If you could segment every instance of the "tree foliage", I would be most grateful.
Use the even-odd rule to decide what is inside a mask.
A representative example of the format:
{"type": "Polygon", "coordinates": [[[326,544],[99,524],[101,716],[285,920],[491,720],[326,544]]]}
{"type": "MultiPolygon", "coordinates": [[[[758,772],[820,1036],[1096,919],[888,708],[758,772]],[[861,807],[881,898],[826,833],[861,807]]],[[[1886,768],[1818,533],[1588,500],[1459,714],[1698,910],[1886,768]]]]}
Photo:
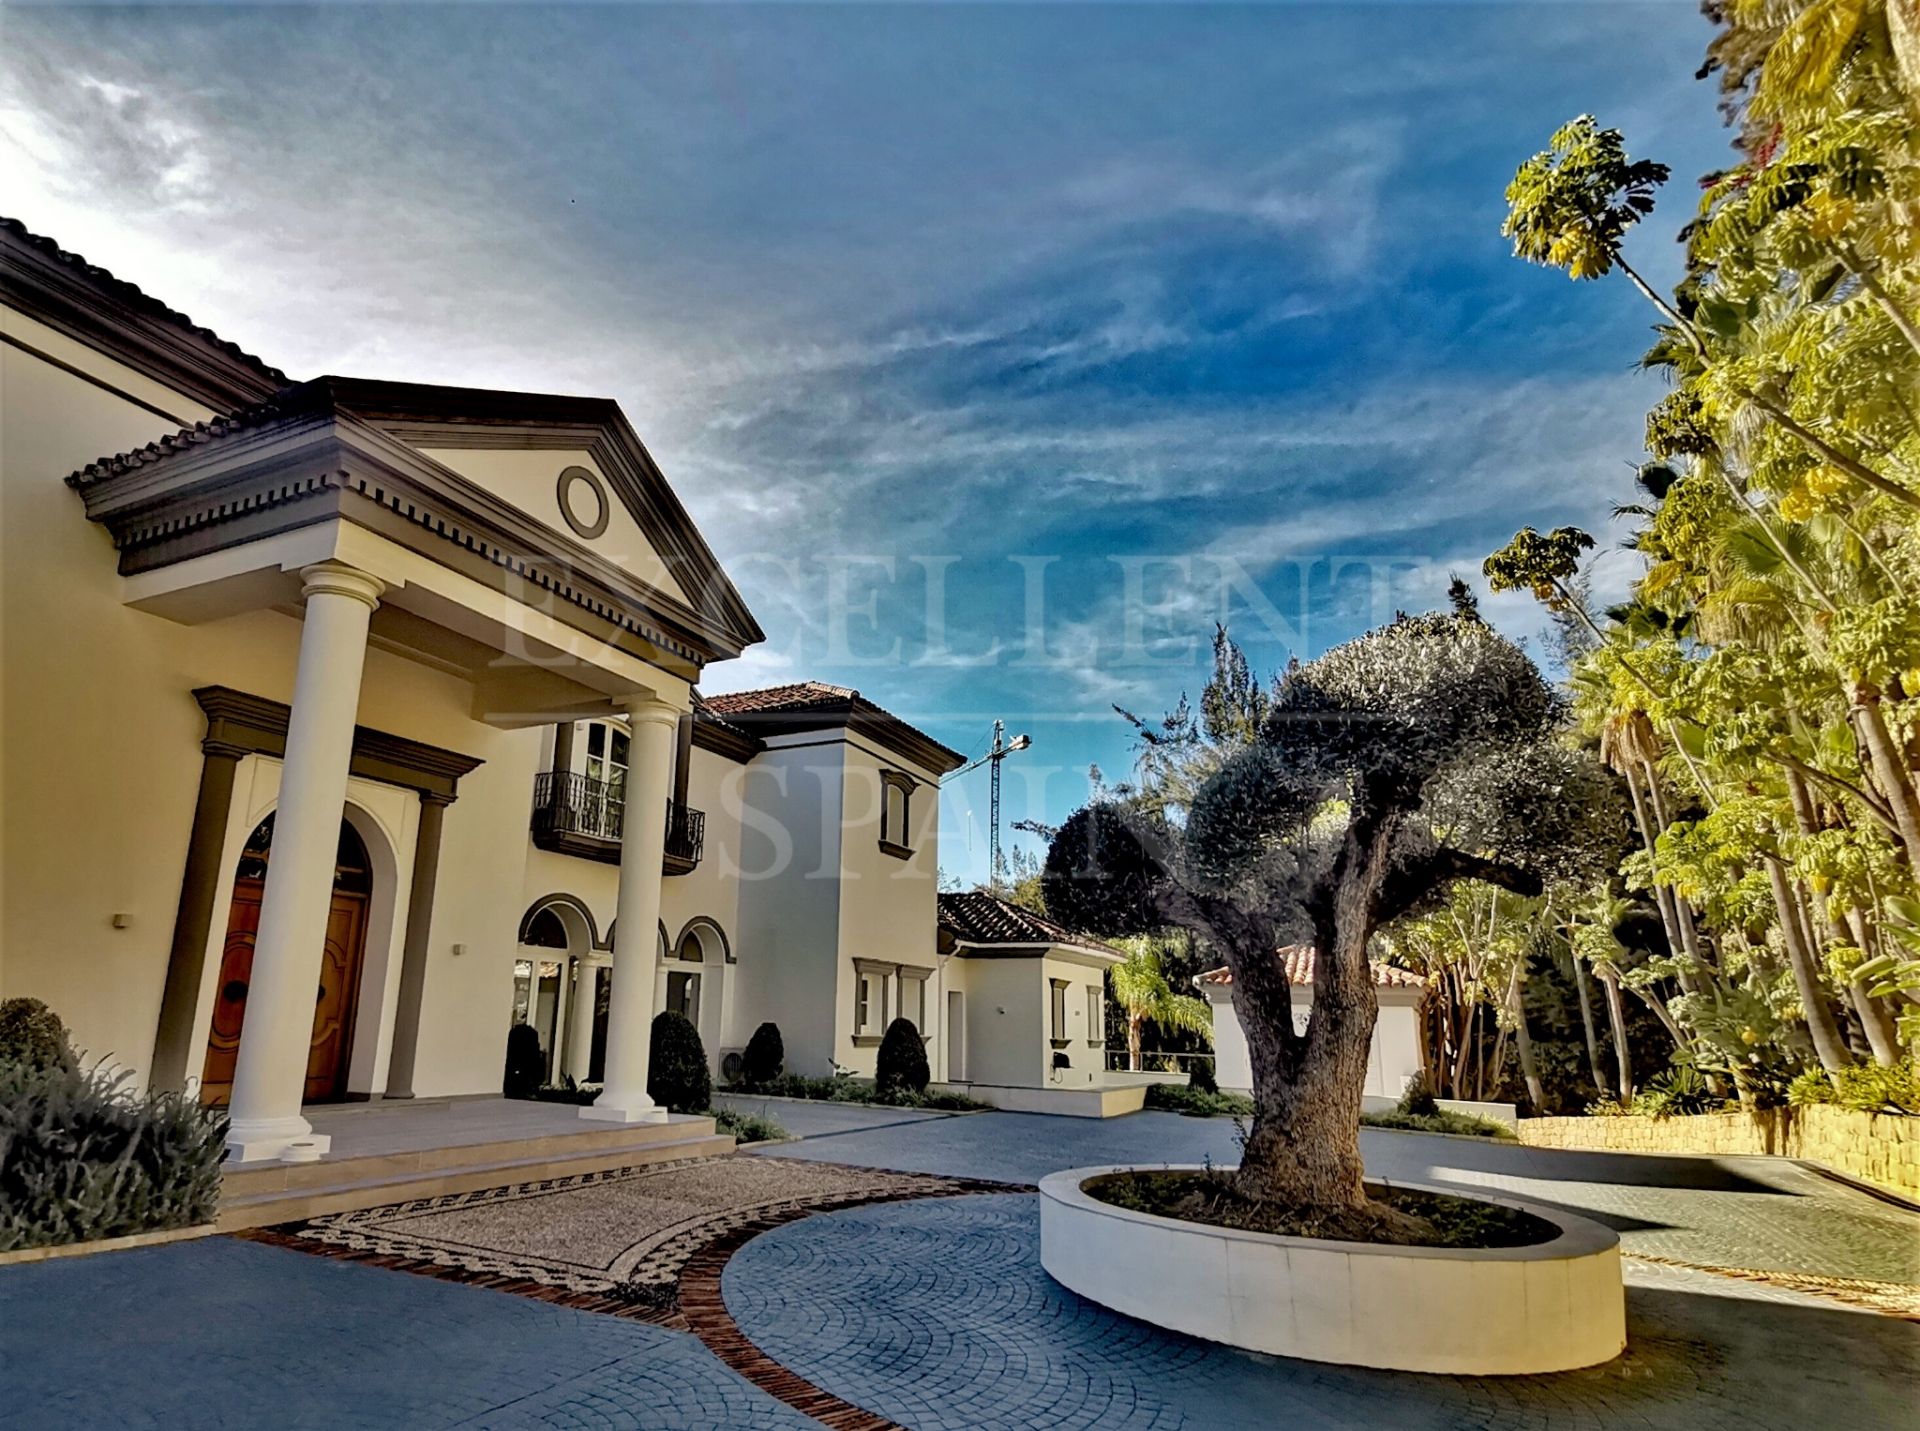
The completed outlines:
{"type": "Polygon", "coordinates": [[[1664,948],[1621,959],[1595,918],[1574,939],[1589,967],[1661,1019],[1685,1063],[1756,1101],[1777,1100],[1796,1075],[1909,1063],[1920,1031],[1920,708],[1920,517],[1920,153],[1916,149],[1916,50],[1909,17],[1877,0],[1715,0],[1707,73],[1718,73],[1737,161],[1703,181],[1698,211],[1683,231],[1689,269],[1672,294],[1657,293],[1626,260],[1622,243],[1666,175],[1660,165],[1627,160],[1624,138],[1583,115],[1515,175],[1506,230],[1520,256],[1593,279],[1619,270],[1653,306],[1659,328],[1643,363],[1671,384],[1646,420],[1639,498],[1621,508],[1644,566],[1628,602],[1604,615],[1590,610],[1579,566],[1593,539],[1575,529],[1521,533],[1484,568],[1496,589],[1527,589],[1587,634],[1570,676],[1577,721],[1628,787],[1639,847],[1612,882],[1593,885],[1582,902],[1598,914],[1623,896],[1653,902],[1664,948]]]}
{"type": "Polygon", "coordinates": [[[1182,821],[1152,802],[1094,804],[1071,817],[1052,842],[1043,883],[1048,910],[1070,925],[1115,936],[1173,927],[1188,929],[1221,954],[1232,973],[1234,1004],[1248,1039],[1257,1110],[1237,1177],[1243,1193],[1351,1210],[1363,1204],[1357,1144],[1359,1104],[1377,1002],[1367,949],[1376,928],[1442,898],[1455,881],[1472,877],[1535,894],[1549,881],[1590,875],[1616,858],[1625,824],[1617,784],[1597,763],[1559,741],[1566,706],[1522,651],[1472,613],[1404,617],[1289,670],[1279,680],[1256,738],[1222,755],[1218,769],[1194,791],[1182,821]],[[1319,974],[1311,1017],[1297,1033],[1280,946],[1298,943],[1318,950],[1319,974]]]}

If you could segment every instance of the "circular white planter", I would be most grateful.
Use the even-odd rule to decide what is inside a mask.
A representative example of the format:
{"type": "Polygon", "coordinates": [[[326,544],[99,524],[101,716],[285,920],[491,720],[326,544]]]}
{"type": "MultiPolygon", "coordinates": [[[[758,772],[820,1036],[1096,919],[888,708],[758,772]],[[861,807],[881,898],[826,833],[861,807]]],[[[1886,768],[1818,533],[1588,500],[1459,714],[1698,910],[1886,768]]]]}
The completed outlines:
{"type": "MultiPolygon", "coordinates": [[[[1519,1208],[1560,1228],[1560,1236],[1533,1246],[1477,1250],[1388,1246],[1252,1233],[1139,1213],[1097,1201],[1082,1190],[1084,1182],[1107,1174],[1184,1165],[1088,1167],[1051,1174],[1040,1183],[1042,1267],[1060,1283],[1095,1302],[1158,1326],[1245,1349],[1318,1361],[1398,1370],[1473,1375],[1532,1374],[1576,1369],[1609,1361],[1626,1347],[1624,1297],[1617,1235],[1597,1222],[1511,1199],[1471,1194],[1483,1201],[1519,1208]]],[[[1461,1190],[1423,1186],[1420,1190],[1463,1196],[1461,1190]]]]}

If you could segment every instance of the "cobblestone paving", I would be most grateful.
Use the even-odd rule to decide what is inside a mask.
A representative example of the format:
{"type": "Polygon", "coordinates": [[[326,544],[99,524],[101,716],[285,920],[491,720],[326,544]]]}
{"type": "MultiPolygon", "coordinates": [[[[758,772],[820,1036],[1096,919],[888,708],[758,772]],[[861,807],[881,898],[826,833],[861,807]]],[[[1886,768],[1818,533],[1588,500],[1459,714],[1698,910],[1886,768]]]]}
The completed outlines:
{"type": "Polygon", "coordinates": [[[733,1374],[692,1337],[625,1320],[225,1238],[0,1269],[0,1428],[275,1428],[295,1431],[377,1427],[527,1427],[818,1428],[733,1374]]]}
{"type": "Polygon", "coordinates": [[[1753,1295],[1736,1283],[1668,1267],[1630,1278],[1631,1351],[1609,1367],[1548,1378],[1464,1379],[1372,1373],[1257,1356],[1158,1331],[1100,1308],[1054,1285],[1039,1267],[1036,1198],[1007,1194],[879,1206],[807,1219],[758,1237],[729,1262],[722,1285],[728,1308],[745,1334],[776,1359],[841,1397],[922,1431],[990,1431],[994,1428],[1261,1428],[1286,1427],[1495,1428],[1500,1431],[1630,1427],[1704,1431],[1819,1425],[1894,1428],[1913,1425],[1920,1392],[1920,1327],[1774,1291],[1753,1295]]]}
{"type": "MultiPolygon", "coordinates": [[[[1835,1276],[1896,1283],[1920,1283],[1920,1217],[1788,1162],[1757,1158],[1704,1159],[1576,1152],[1366,1129],[1361,1142],[1370,1174],[1392,1180],[1495,1189],[1595,1218],[1620,1231],[1623,1249],[1696,1265],[1835,1276]]],[[[1231,1121],[1150,1112],[1112,1120],[1073,1119],[996,1112],[914,1125],[875,1126],[780,1146],[777,1155],[926,1173],[969,1176],[1028,1184],[1062,1168],[1134,1161],[1234,1163],[1238,1157],[1231,1121]]]]}

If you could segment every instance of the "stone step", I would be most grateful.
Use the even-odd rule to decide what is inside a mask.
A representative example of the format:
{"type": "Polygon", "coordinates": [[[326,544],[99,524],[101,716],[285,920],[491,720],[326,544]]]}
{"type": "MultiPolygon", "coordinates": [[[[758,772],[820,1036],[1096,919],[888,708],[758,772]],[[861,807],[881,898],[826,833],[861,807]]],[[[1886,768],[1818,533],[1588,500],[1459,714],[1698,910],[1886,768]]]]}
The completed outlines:
{"type": "Polygon", "coordinates": [[[642,1140],[620,1147],[504,1158],[493,1162],[353,1178],[338,1175],[348,1164],[381,1160],[356,1159],[339,1164],[302,1165],[303,1169],[332,1166],[337,1174],[331,1181],[299,1187],[239,1192],[226,1185],[216,1223],[219,1231],[228,1232],[399,1202],[574,1175],[732,1153],[735,1145],[732,1136],[712,1133],[710,1119],[706,1121],[707,1130],[689,1132],[685,1123],[673,1127],[677,1136],[642,1140]]]}
{"type": "Polygon", "coordinates": [[[223,1169],[223,1194],[228,1199],[391,1179],[411,1175],[453,1174],[469,1168],[491,1167],[519,1161],[621,1151],[715,1133],[712,1118],[672,1115],[666,1122],[593,1126],[525,1137],[440,1145],[360,1155],[330,1156],[311,1163],[264,1163],[223,1169]]]}

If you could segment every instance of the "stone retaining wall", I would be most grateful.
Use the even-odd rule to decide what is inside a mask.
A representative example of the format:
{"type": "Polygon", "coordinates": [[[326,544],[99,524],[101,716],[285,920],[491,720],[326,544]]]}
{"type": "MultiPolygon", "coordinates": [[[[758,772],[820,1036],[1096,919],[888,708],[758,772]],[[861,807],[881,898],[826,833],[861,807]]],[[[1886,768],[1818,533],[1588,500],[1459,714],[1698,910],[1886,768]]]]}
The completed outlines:
{"type": "Polygon", "coordinates": [[[1836,1172],[1920,1201],[1920,1118],[1817,1105],[1804,1108],[1682,1116],[1658,1120],[1639,1116],[1526,1118],[1517,1123],[1521,1142],[1534,1146],[1615,1151],[1736,1155],[1771,1154],[1821,1163],[1836,1172]]]}

